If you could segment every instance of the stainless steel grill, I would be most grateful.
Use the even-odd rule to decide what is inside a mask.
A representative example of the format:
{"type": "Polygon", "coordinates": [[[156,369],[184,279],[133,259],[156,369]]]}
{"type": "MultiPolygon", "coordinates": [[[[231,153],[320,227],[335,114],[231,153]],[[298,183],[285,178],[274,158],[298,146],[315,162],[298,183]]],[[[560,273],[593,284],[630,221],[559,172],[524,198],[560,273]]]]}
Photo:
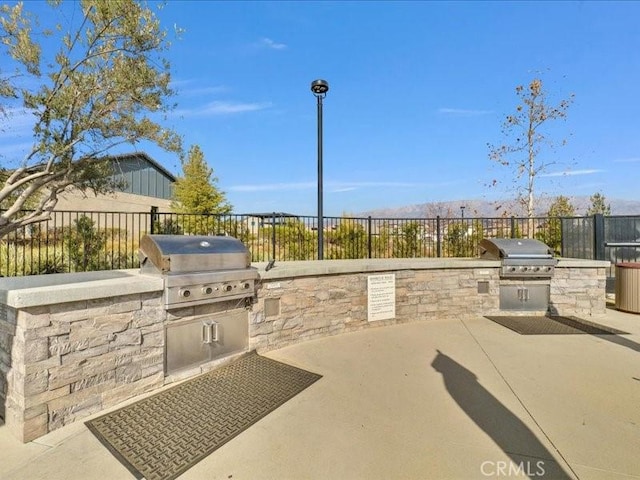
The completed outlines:
{"type": "Polygon", "coordinates": [[[164,303],[166,309],[197,305],[227,300],[250,298],[255,295],[255,282],[258,277],[257,269],[250,267],[250,254],[247,248],[238,240],[232,237],[217,236],[147,235],[141,238],[139,255],[141,264],[141,273],[164,276],[164,303]]]}
{"type": "Polygon", "coordinates": [[[515,239],[494,238],[490,239],[483,239],[479,244],[479,253],[481,258],[493,260],[502,260],[500,276],[504,278],[552,278],[557,260],[553,258],[553,251],[541,241],[533,239],[515,239]]]}

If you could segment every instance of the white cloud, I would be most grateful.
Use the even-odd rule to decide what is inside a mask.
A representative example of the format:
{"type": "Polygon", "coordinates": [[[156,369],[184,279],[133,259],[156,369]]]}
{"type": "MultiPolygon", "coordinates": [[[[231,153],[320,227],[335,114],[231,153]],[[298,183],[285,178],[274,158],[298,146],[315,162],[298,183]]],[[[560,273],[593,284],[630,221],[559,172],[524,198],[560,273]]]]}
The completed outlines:
{"type": "Polygon", "coordinates": [[[201,107],[197,107],[192,109],[180,109],[173,112],[174,115],[186,117],[203,116],[225,115],[248,112],[263,110],[271,107],[272,103],[249,103],[235,102],[215,101],[201,107]]]}
{"type": "Polygon", "coordinates": [[[190,96],[213,95],[227,92],[230,90],[226,87],[222,86],[211,86],[209,87],[203,87],[185,88],[183,89],[177,88],[178,95],[185,96],[190,96]]]}
{"type": "Polygon", "coordinates": [[[314,188],[317,184],[313,182],[299,182],[297,183],[284,183],[262,184],[257,184],[237,185],[228,187],[226,190],[231,191],[246,192],[269,191],[296,190],[304,190],[314,188]]]}
{"type": "Polygon", "coordinates": [[[640,157],[630,157],[632,158],[619,159],[613,160],[614,162],[619,163],[633,163],[640,162],[640,157]]]}
{"type": "MultiPolygon", "coordinates": [[[[449,186],[459,182],[425,183],[396,182],[324,182],[324,186],[332,190],[332,192],[342,192],[351,191],[362,188],[435,188],[449,186]]],[[[229,191],[246,192],[269,191],[300,190],[308,190],[317,188],[317,182],[294,182],[290,183],[254,184],[237,185],[228,187],[225,189],[229,191]]]]}
{"type": "Polygon", "coordinates": [[[260,45],[266,47],[270,49],[278,50],[282,50],[287,48],[287,45],[282,43],[278,43],[269,38],[265,37],[260,39],[260,45]]]}
{"type": "Polygon", "coordinates": [[[494,113],[493,111],[487,110],[464,109],[452,108],[448,108],[444,107],[438,109],[438,113],[446,115],[467,117],[476,116],[488,115],[494,113]]]}
{"type": "Polygon", "coordinates": [[[585,169],[583,170],[569,170],[557,172],[553,172],[544,174],[540,174],[541,177],[555,177],[570,176],[589,175],[603,172],[605,170],[597,169],[585,169]]]}

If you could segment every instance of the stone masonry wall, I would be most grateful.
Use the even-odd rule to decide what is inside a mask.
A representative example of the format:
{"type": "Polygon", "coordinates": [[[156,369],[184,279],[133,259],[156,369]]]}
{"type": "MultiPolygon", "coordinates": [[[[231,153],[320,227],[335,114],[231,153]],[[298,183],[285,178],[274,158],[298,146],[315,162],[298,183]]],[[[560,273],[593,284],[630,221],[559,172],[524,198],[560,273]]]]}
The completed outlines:
{"type": "Polygon", "coordinates": [[[550,291],[550,301],[552,313],[563,315],[574,315],[579,317],[604,315],[606,311],[606,285],[607,269],[603,267],[599,268],[572,268],[556,268],[550,291]]]}
{"type": "Polygon", "coordinates": [[[0,305],[0,419],[5,419],[5,404],[8,390],[7,377],[10,370],[11,362],[11,354],[14,336],[15,336],[15,326],[16,322],[15,315],[15,311],[5,305],[0,305]]]}
{"type": "MultiPolygon", "coordinates": [[[[21,441],[29,441],[70,422],[114,405],[128,398],[161,387],[164,381],[163,362],[164,337],[163,330],[164,311],[159,293],[153,293],[29,308],[18,311],[8,308],[3,329],[8,325],[14,328],[11,349],[1,348],[10,355],[10,367],[7,372],[6,425],[21,441]]],[[[3,355],[2,364],[4,369],[6,360],[3,355]]]]}
{"type": "Polygon", "coordinates": [[[396,319],[367,322],[367,277],[372,274],[358,273],[292,278],[263,281],[258,296],[258,301],[250,315],[250,347],[260,351],[272,349],[320,337],[358,330],[372,326],[447,318],[468,318],[481,312],[496,313],[498,308],[498,282],[497,269],[432,269],[428,270],[405,270],[388,273],[395,273],[396,293],[396,319]],[[478,282],[487,282],[488,293],[478,293],[478,282]]]}
{"type": "MultiPolygon", "coordinates": [[[[230,301],[166,311],[162,303],[162,291],[153,292],[19,309],[0,304],[0,407],[4,404],[4,419],[8,428],[22,441],[30,441],[64,425],[181,378],[164,377],[164,326],[174,321],[245,307],[244,301],[230,301]]],[[[367,308],[367,279],[376,273],[329,273],[312,276],[295,276],[263,279],[259,282],[257,300],[249,312],[249,348],[264,351],[325,336],[390,324],[451,318],[462,319],[493,314],[504,314],[499,308],[500,279],[497,268],[474,268],[470,267],[383,271],[395,274],[396,315],[394,319],[369,322],[367,308]]],[[[557,268],[550,287],[551,312],[562,315],[593,316],[604,315],[606,310],[605,286],[606,268],[557,268]]],[[[184,379],[206,370],[207,365],[186,371],[184,379]]]]}
{"type": "MultiPolygon", "coordinates": [[[[510,283],[498,278],[498,269],[475,268],[471,269],[433,269],[396,271],[396,319],[367,322],[367,273],[340,274],[315,277],[299,277],[263,280],[258,295],[258,301],[250,315],[250,347],[265,351],[316,338],[378,326],[417,321],[452,318],[468,318],[486,315],[506,314],[498,308],[500,283],[510,283]]],[[[557,268],[550,289],[551,313],[562,315],[591,316],[605,315],[606,310],[605,286],[606,268],[557,268]]],[[[547,312],[522,312],[527,315],[547,312]]]]}

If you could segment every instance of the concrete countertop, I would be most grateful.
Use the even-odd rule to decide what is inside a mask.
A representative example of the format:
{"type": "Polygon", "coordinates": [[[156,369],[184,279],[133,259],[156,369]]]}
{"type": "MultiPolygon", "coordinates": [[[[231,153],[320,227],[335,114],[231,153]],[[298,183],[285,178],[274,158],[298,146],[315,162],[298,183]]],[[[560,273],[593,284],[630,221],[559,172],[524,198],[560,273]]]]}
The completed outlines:
{"type": "MultiPolygon", "coordinates": [[[[302,261],[275,262],[274,267],[266,272],[267,262],[259,262],[251,264],[258,269],[261,279],[275,279],[308,276],[339,274],[379,272],[407,270],[442,269],[491,268],[500,268],[501,261],[475,258],[411,258],[409,259],[366,259],[344,260],[302,261]]],[[[559,258],[557,268],[607,268],[611,262],[568,258],[559,258]]]]}
{"type": "Polygon", "coordinates": [[[405,270],[442,269],[489,268],[499,267],[500,261],[483,260],[472,258],[406,258],[404,259],[360,259],[344,260],[300,261],[275,262],[273,268],[267,271],[265,269],[267,262],[254,263],[251,265],[257,268],[262,279],[273,279],[293,277],[356,273],[382,272],[405,270]]]}
{"type": "Polygon", "coordinates": [[[4,304],[14,308],[22,308],[102,298],[114,297],[123,295],[161,291],[164,287],[164,283],[161,277],[140,274],[138,269],[58,274],[4,278],[0,278],[0,304],[4,304]]]}
{"type": "MultiPolygon", "coordinates": [[[[163,277],[140,274],[138,269],[121,270],[0,278],[0,303],[15,308],[22,308],[76,301],[113,297],[130,294],[156,292],[164,289],[163,277]]],[[[252,265],[257,268],[262,280],[311,276],[433,269],[499,268],[501,261],[472,258],[412,258],[410,259],[368,259],[276,262],[272,269],[266,270],[267,262],[259,262],[252,265]]],[[[611,262],[576,259],[560,259],[557,268],[581,268],[608,267],[611,262]]]]}

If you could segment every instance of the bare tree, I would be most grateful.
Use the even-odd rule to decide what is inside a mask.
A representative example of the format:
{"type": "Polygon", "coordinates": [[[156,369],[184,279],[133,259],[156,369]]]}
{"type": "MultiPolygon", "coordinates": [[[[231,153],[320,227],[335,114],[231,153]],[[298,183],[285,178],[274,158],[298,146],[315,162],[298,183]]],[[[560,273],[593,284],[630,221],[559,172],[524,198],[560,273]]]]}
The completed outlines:
{"type": "MultiPolygon", "coordinates": [[[[512,170],[517,199],[524,209],[528,217],[533,217],[535,213],[536,191],[536,178],[556,162],[549,160],[545,160],[540,154],[543,146],[552,147],[554,144],[544,131],[551,120],[562,120],[566,119],[568,109],[573,101],[574,95],[562,100],[556,105],[550,104],[541,79],[535,79],[526,87],[522,85],[516,87],[516,93],[520,100],[515,113],[507,116],[502,127],[502,132],[510,141],[502,145],[496,146],[489,144],[489,155],[490,159],[512,170]]],[[[498,180],[493,180],[492,185],[496,185],[498,180]]],[[[561,145],[565,144],[567,140],[562,140],[561,145]]]]}
{"type": "Polygon", "coordinates": [[[434,202],[426,204],[425,209],[425,218],[435,218],[439,216],[445,218],[453,218],[455,215],[451,207],[451,204],[446,202],[434,202]]]}
{"type": "MultiPolygon", "coordinates": [[[[70,21],[51,30],[33,31],[39,20],[24,10],[23,3],[0,6],[0,44],[14,71],[0,72],[0,102],[6,115],[8,107],[19,108],[34,119],[32,143],[24,158],[2,158],[0,166],[0,237],[21,227],[47,219],[57,202],[57,195],[71,185],[81,190],[107,191],[115,187],[110,181],[109,150],[120,144],[150,141],[169,151],[181,152],[180,138],[170,129],[162,127],[152,116],[166,112],[174,106],[168,102],[171,97],[169,65],[161,55],[169,46],[153,12],[142,3],[134,0],[84,0],[63,6],[61,1],[50,1],[51,17],[70,21]],[[53,57],[45,56],[41,45],[46,42],[48,51],[56,50],[53,57]],[[62,13],[65,7],[78,10],[68,17],[62,13]],[[24,211],[28,204],[34,210],[24,211]]],[[[0,130],[10,118],[0,114],[0,130]]]]}

